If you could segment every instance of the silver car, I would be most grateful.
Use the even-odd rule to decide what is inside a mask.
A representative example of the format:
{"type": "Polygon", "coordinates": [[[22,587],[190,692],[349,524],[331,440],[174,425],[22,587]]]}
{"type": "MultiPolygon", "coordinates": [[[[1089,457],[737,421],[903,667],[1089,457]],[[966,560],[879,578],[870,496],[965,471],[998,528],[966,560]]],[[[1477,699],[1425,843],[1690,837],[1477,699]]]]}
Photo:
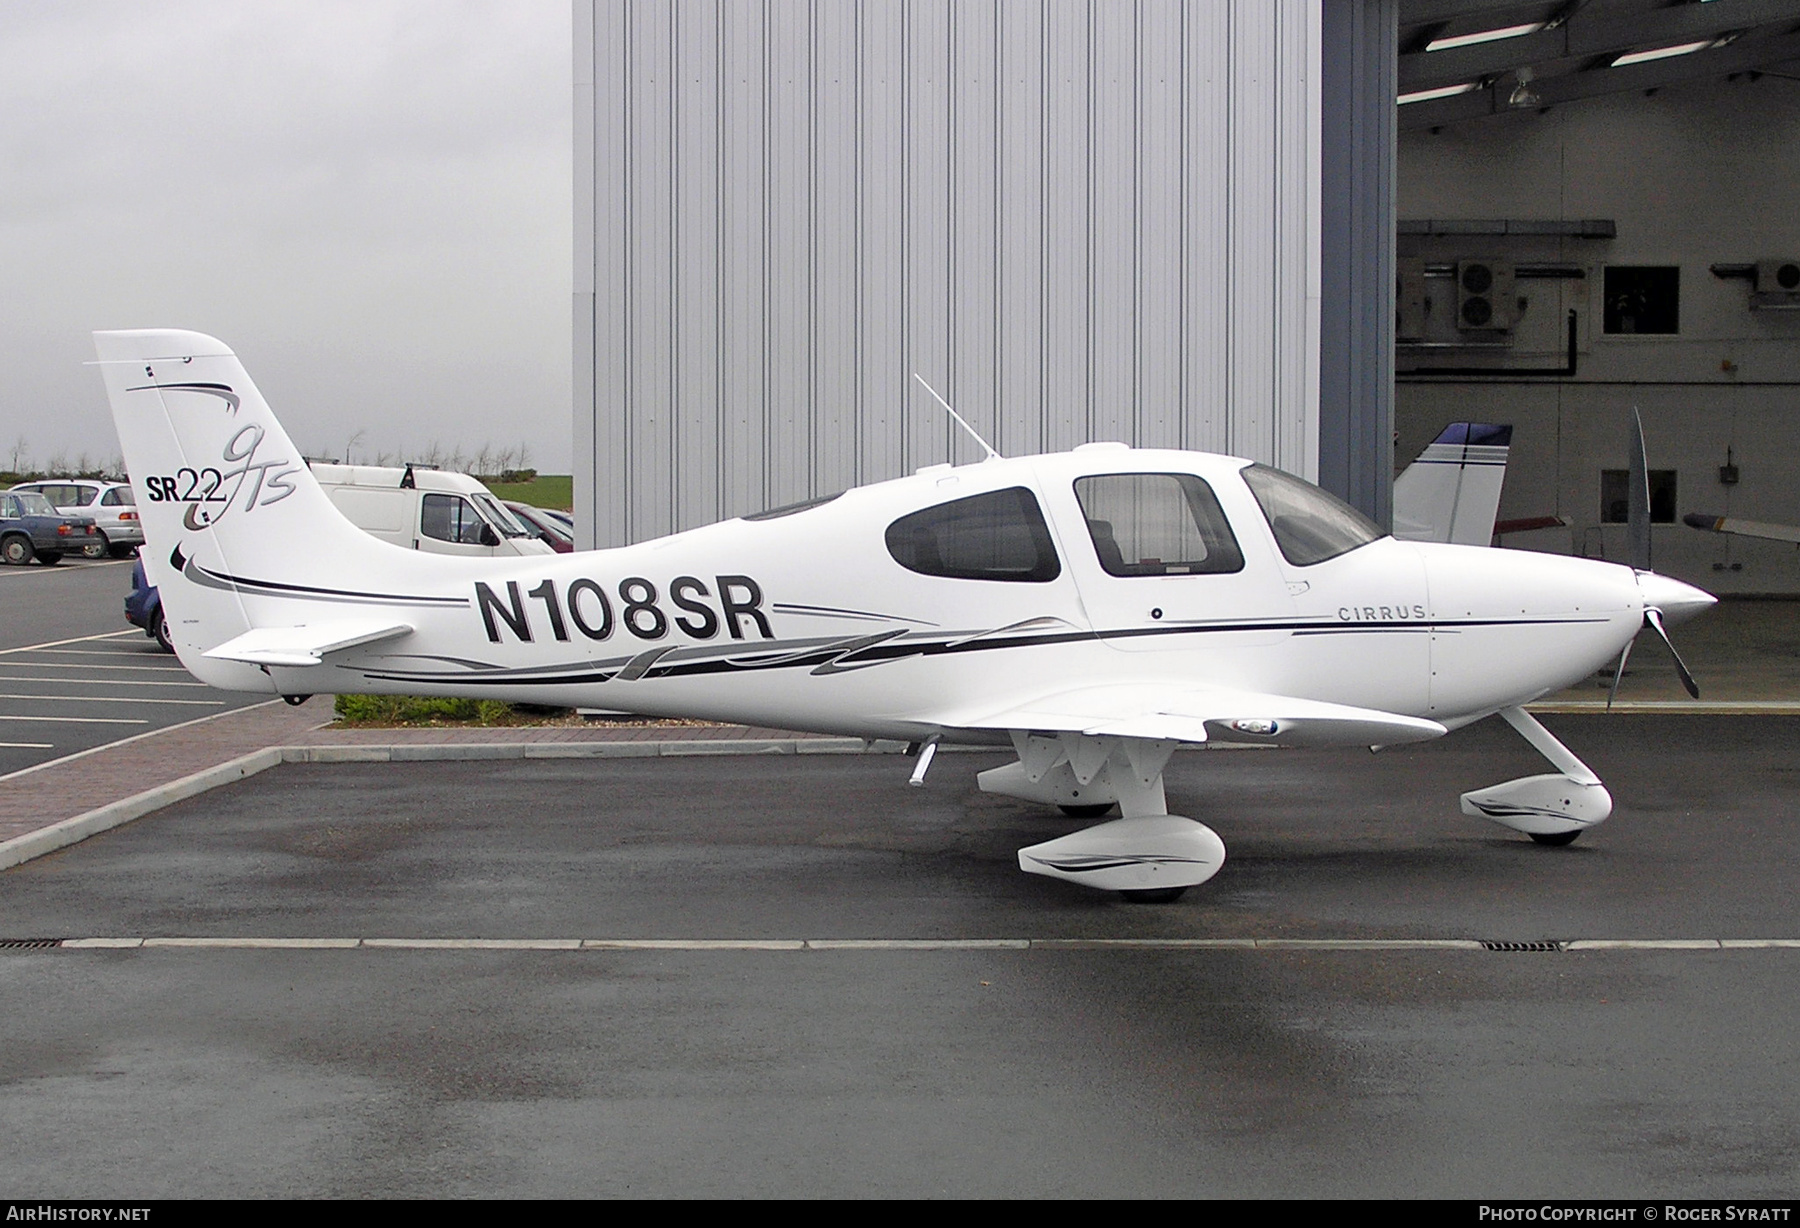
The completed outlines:
{"type": "Polygon", "coordinates": [[[62,514],[92,517],[99,526],[101,538],[83,547],[84,557],[124,557],[145,540],[132,489],[128,484],[88,479],[47,479],[21,483],[12,490],[41,492],[62,514]]]}

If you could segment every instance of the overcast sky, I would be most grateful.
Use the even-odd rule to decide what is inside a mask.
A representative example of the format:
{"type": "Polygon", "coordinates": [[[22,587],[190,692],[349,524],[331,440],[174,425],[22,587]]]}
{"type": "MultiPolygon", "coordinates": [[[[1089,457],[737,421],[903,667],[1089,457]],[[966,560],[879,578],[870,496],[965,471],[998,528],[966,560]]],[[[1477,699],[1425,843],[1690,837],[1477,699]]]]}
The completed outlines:
{"type": "Polygon", "coordinates": [[[39,466],[58,455],[108,460],[119,451],[88,334],[97,328],[176,327],[208,332],[233,347],[304,452],[338,456],[359,429],[358,454],[527,445],[537,468],[567,473],[570,447],[571,127],[569,0],[155,0],[7,0],[0,10],[0,436],[0,465],[8,462],[20,436],[39,466]]]}

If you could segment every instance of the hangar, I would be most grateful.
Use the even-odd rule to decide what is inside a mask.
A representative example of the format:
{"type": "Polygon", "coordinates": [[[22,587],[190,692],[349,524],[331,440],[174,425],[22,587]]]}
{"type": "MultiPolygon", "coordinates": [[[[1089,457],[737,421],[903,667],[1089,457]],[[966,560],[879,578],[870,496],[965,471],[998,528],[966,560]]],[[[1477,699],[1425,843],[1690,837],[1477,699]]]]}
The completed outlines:
{"type": "Polygon", "coordinates": [[[1516,427],[1502,520],[1557,519],[1505,544],[1621,560],[1626,554],[1619,485],[1631,409],[1641,411],[1649,443],[1657,568],[1720,592],[1800,593],[1800,558],[1788,544],[1703,533],[1680,523],[1689,512],[1800,524],[1796,447],[1782,417],[1800,371],[1800,235],[1784,192],[1800,136],[1800,1],[1483,3],[1479,0],[1223,0],[1216,4],[884,3],[666,6],[580,0],[575,5],[575,492],[589,545],[620,544],[977,455],[910,381],[916,371],[1005,453],[1058,449],[1094,439],[1234,452],[1309,476],[1385,522],[1393,469],[1451,421],[1475,417],[1516,427]]]}

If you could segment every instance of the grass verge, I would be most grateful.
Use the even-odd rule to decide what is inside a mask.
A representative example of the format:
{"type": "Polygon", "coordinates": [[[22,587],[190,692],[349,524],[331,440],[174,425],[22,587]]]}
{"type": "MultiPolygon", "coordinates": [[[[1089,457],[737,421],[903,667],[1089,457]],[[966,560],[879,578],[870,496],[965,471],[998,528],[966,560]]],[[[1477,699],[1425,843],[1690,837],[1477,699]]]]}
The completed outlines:
{"type": "Polygon", "coordinates": [[[569,510],[573,507],[572,475],[540,475],[534,481],[522,483],[487,483],[489,489],[500,499],[520,502],[548,509],[569,510]]]}
{"type": "Polygon", "coordinates": [[[515,705],[493,700],[352,694],[336,696],[335,704],[336,724],[342,727],[445,726],[474,726],[483,727],[537,725],[561,722],[574,716],[573,709],[528,705],[515,705]]]}

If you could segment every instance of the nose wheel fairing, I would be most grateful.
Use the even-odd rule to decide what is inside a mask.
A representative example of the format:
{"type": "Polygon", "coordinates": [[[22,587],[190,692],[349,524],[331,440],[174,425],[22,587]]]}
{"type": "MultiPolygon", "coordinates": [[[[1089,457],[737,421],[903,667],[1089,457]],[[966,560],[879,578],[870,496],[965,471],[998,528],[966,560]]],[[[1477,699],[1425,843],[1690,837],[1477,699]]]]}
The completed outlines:
{"type": "Polygon", "coordinates": [[[1606,819],[1611,814],[1612,798],[1596,774],[1528,713],[1518,706],[1501,710],[1499,714],[1559,771],[1555,773],[1521,778],[1461,795],[1462,813],[1491,820],[1534,837],[1572,837],[1606,819]]]}

